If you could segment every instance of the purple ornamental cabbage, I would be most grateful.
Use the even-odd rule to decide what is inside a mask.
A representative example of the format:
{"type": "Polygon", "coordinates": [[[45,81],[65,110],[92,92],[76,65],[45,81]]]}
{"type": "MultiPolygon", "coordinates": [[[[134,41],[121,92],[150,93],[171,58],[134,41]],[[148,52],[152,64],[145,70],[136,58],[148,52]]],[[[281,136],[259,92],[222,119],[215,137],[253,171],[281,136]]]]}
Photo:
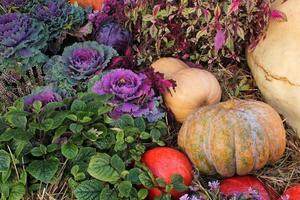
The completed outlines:
{"type": "Polygon", "coordinates": [[[30,108],[33,104],[36,101],[40,101],[44,107],[47,103],[53,102],[57,102],[62,101],[62,98],[60,94],[59,94],[50,87],[42,87],[40,88],[39,88],[31,94],[27,96],[24,97],[24,103],[26,108],[30,108]]]}
{"type": "Polygon", "coordinates": [[[104,75],[99,80],[95,82],[91,89],[93,93],[101,95],[112,94],[116,97],[111,102],[116,106],[111,113],[111,116],[115,119],[119,118],[122,114],[129,114],[135,117],[146,117],[151,116],[151,121],[155,121],[164,116],[158,110],[156,102],[156,98],[153,90],[151,86],[151,82],[143,73],[137,74],[130,70],[121,69],[117,69],[111,71],[104,75]],[[156,116],[156,118],[153,117],[156,116]]]}
{"type": "Polygon", "coordinates": [[[71,31],[80,27],[84,23],[85,19],[85,14],[84,10],[80,7],[71,5],[71,4],[64,0],[44,0],[43,3],[38,4],[34,5],[30,12],[30,14],[32,17],[44,22],[47,25],[50,32],[50,39],[59,39],[65,31],[71,31]]]}
{"type": "Polygon", "coordinates": [[[115,49],[121,54],[123,54],[126,49],[132,44],[132,37],[131,33],[127,30],[120,24],[114,21],[109,21],[105,23],[104,23],[100,26],[96,32],[95,36],[98,43],[113,47],[115,49]]]}
{"type": "Polygon", "coordinates": [[[23,72],[30,68],[30,67],[37,66],[44,63],[47,59],[47,58],[41,51],[45,49],[47,45],[47,41],[49,37],[47,29],[43,23],[31,18],[24,14],[15,13],[11,13],[0,16],[0,70],[11,68],[17,68],[23,72]]]}
{"type": "Polygon", "coordinates": [[[0,0],[0,5],[7,9],[11,8],[12,7],[22,7],[26,5],[27,1],[28,0],[0,0]]]}
{"type": "Polygon", "coordinates": [[[58,87],[61,88],[67,89],[75,86],[78,91],[87,89],[85,87],[88,79],[92,78],[95,75],[105,69],[112,58],[118,55],[116,51],[112,48],[104,45],[101,45],[96,42],[86,41],[88,42],[76,43],[71,46],[65,48],[62,56],[54,56],[48,61],[44,67],[45,75],[46,73],[45,79],[47,83],[59,83],[58,87]],[[64,84],[63,86],[60,84],[64,84]]]}

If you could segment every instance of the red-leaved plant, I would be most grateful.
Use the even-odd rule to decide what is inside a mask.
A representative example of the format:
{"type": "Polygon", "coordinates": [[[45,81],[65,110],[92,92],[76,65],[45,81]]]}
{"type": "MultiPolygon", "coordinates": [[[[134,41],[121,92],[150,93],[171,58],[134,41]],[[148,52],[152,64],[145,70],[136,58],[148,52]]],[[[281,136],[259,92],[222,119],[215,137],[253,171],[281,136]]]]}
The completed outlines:
{"type": "Polygon", "coordinates": [[[226,1],[202,0],[137,0],[135,1],[125,1],[123,6],[127,19],[125,23],[129,29],[133,32],[135,40],[135,45],[134,49],[137,57],[138,63],[148,63],[161,56],[171,56],[178,57],[184,60],[189,60],[206,65],[215,65],[219,64],[224,65],[231,64],[235,64],[241,61],[246,45],[253,49],[263,34],[271,17],[282,20],[285,20],[285,15],[279,11],[275,11],[271,9],[271,0],[224,0],[226,1]]]}

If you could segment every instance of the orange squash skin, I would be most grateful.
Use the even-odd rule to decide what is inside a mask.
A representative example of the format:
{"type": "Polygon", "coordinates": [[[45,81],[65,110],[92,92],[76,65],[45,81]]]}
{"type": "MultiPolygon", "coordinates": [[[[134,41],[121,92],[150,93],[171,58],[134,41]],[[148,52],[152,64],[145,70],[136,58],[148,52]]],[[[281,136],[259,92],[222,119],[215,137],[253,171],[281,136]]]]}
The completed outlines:
{"type": "Polygon", "coordinates": [[[70,3],[73,4],[76,2],[77,2],[79,6],[84,7],[89,7],[89,6],[93,8],[93,10],[95,10],[100,11],[102,8],[104,1],[105,0],[70,0],[70,3]]]}
{"type": "Polygon", "coordinates": [[[254,170],[260,169],[268,163],[276,162],[283,154],[286,146],[285,131],[282,121],[278,113],[271,107],[263,102],[239,100],[229,100],[229,101],[200,108],[198,111],[190,115],[184,123],[179,132],[178,139],[178,144],[186,153],[194,164],[202,173],[211,175],[218,173],[225,177],[230,177],[236,174],[241,175],[245,175],[254,170]]]}

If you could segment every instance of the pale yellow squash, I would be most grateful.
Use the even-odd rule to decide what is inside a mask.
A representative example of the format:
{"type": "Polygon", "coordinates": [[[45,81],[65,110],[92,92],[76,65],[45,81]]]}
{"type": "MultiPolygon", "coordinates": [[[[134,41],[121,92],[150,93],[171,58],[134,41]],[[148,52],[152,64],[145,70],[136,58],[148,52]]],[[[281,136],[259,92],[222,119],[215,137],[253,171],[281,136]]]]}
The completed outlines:
{"type": "Polygon", "coordinates": [[[300,4],[299,0],[289,0],[282,4],[282,0],[277,0],[274,5],[274,8],[279,10],[287,15],[287,22],[272,20],[269,26],[264,39],[260,41],[257,47],[252,51],[247,51],[247,59],[253,75],[259,88],[267,102],[271,105],[286,118],[288,123],[295,128],[300,137],[300,4]]]}

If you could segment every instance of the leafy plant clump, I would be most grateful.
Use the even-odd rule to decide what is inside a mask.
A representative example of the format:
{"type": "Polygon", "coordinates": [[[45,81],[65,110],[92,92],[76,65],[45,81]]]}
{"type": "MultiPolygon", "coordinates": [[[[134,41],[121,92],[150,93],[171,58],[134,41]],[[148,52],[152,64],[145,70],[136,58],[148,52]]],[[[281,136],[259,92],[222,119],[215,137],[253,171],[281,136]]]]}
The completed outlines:
{"type": "Polygon", "coordinates": [[[86,19],[86,14],[84,10],[80,7],[71,5],[67,1],[63,0],[44,0],[40,2],[32,6],[32,7],[29,11],[30,15],[34,18],[45,23],[48,27],[50,34],[50,40],[58,39],[61,40],[67,36],[63,35],[67,32],[74,31],[82,26],[86,19]]]}
{"type": "Polygon", "coordinates": [[[268,23],[271,13],[271,4],[270,0],[260,0],[250,1],[246,0],[206,1],[199,0],[195,1],[190,0],[172,1],[152,1],[139,0],[134,3],[124,4],[125,14],[128,19],[125,23],[132,30],[135,40],[135,50],[139,63],[147,62],[151,62],[158,57],[165,56],[173,56],[211,66],[220,64],[226,66],[227,64],[238,63],[242,58],[243,53],[247,45],[255,46],[259,38],[258,37],[265,29],[268,23]]]}
{"type": "Polygon", "coordinates": [[[74,94],[79,91],[85,91],[87,88],[87,84],[88,80],[98,73],[102,72],[108,65],[112,58],[118,55],[116,51],[112,48],[104,45],[101,45],[94,41],[88,41],[80,43],[75,43],[70,46],[65,48],[61,56],[57,55],[52,57],[43,67],[45,74],[45,81],[50,84],[50,83],[54,84],[61,89],[65,90],[68,94],[74,94]]]}
{"type": "Polygon", "coordinates": [[[6,69],[14,69],[22,73],[24,73],[29,69],[35,66],[39,66],[46,62],[47,56],[43,53],[47,47],[47,41],[49,37],[49,34],[45,24],[39,21],[32,18],[26,14],[14,13],[11,13],[0,16],[0,72],[6,69]]]}
{"type": "MultiPolygon", "coordinates": [[[[166,124],[161,120],[154,123],[149,123],[141,117],[133,118],[127,114],[116,120],[111,119],[108,114],[112,109],[108,102],[113,97],[109,95],[102,96],[90,93],[82,93],[78,97],[62,101],[49,87],[33,96],[25,97],[25,101],[21,99],[15,102],[13,106],[9,107],[9,111],[0,116],[0,199],[10,199],[19,200],[27,193],[33,193],[40,189],[64,180],[68,182],[69,192],[74,194],[78,200],[115,199],[145,199],[148,193],[147,189],[157,185],[158,183],[163,184],[162,180],[156,180],[141,162],[141,156],[147,148],[164,145],[162,138],[168,135],[166,124]],[[31,105],[33,98],[35,101],[31,105]],[[30,101],[30,106],[26,105],[30,101]]],[[[175,187],[183,188],[182,177],[175,175],[168,191],[175,187]]]]}

